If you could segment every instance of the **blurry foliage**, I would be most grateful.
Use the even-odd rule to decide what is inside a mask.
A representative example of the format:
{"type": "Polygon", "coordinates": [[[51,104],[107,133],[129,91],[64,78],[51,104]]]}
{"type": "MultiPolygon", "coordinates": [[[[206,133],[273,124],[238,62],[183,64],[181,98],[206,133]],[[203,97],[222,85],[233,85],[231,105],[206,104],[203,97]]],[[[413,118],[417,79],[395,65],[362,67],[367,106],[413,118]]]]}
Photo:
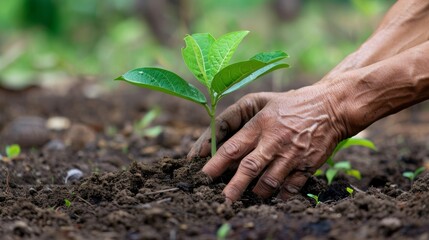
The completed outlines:
{"type": "MultiPolygon", "coordinates": [[[[287,77],[292,79],[296,76],[307,75],[315,79],[319,78],[367,38],[393,0],[359,0],[301,1],[300,13],[297,18],[287,21],[275,16],[272,2],[282,0],[203,0],[163,0],[170,10],[160,11],[158,15],[169,14],[165,23],[170,35],[180,39],[168,47],[159,43],[150,28],[147,19],[140,17],[141,11],[136,7],[139,0],[99,0],[95,1],[79,0],[11,0],[3,1],[0,10],[0,84],[17,88],[32,83],[55,81],[65,81],[89,75],[94,76],[106,82],[126,69],[149,65],[155,65],[171,69],[180,62],[180,53],[176,46],[185,46],[181,40],[187,33],[204,32],[212,32],[216,38],[224,33],[240,29],[251,30],[252,37],[246,40],[246,46],[254,52],[265,50],[285,50],[289,52],[292,74],[287,77]],[[188,11],[189,24],[182,24],[183,14],[171,14],[171,8],[181,8],[177,11],[188,11]]],[[[250,57],[246,49],[240,49],[235,56],[236,59],[250,57]]],[[[183,72],[177,73],[191,78],[183,64],[183,72]]],[[[279,80],[286,76],[277,76],[279,80]]]]}

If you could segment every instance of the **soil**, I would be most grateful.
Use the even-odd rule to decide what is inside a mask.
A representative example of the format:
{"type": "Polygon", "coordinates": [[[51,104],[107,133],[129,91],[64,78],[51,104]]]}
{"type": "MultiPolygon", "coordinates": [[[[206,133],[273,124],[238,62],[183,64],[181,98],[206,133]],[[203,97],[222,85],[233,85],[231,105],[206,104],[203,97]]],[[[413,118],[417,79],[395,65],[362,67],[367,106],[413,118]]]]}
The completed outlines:
{"type": "Polygon", "coordinates": [[[0,239],[221,239],[216,232],[224,224],[231,226],[225,239],[429,239],[429,174],[423,173],[413,182],[403,177],[402,172],[429,165],[429,146],[427,112],[424,106],[411,113],[417,115],[417,121],[407,111],[372,126],[366,133],[377,144],[378,152],[354,147],[339,153],[337,160],[349,160],[362,174],[361,181],[341,173],[329,187],[323,176],[311,177],[299,194],[285,202],[277,199],[260,199],[247,190],[241,200],[227,205],[220,193],[234,172],[230,172],[211,182],[199,171],[208,159],[185,160],[185,156],[208,122],[205,117],[195,118],[200,112],[197,106],[173,100],[169,102],[163,97],[140,90],[123,89],[97,96],[86,96],[85,85],[69,89],[68,94],[37,88],[16,92],[0,89],[0,141],[2,154],[5,145],[15,142],[25,147],[17,158],[8,159],[3,155],[0,164],[0,239]],[[163,132],[155,138],[139,135],[133,126],[155,103],[160,103],[163,113],[153,124],[163,126],[163,132]],[[319,196],[320,204],[306,196],[308,192],[319,196]],[[52,124],[55,116],[61,116],[63,122],[52,124]],[[404,131],[391,133],[392,125],[404,131]],[[355,189],[351,196],[346,190],[346,186],[355,189]],[[75,173],[67,178],[68,171],[73,169],[75,173]]]}

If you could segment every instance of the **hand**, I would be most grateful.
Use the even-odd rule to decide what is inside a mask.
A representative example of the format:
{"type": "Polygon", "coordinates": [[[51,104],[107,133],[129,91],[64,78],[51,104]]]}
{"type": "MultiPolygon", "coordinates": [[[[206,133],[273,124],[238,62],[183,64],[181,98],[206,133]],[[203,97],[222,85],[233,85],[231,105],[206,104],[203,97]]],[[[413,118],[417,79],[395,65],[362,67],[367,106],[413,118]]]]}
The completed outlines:
{"type": "MultiPolygon", "coordinates": [[[[280,198],[285,199],[298,192],[310,175],[314,173],[327,159],[339,141],[346,137],[347,133],[345,123],[341,113],[342,107],[338,98],[341,92],[337,87],[325,84],[319,84],[284,93],[259,93],[247,95],[224,111],[217,119],[217,138],[219,142],[226,141],[204,167],[202,171],[211,177],[215,178],[221,175],[226,169],[239,163],[237,171],[222,193],[231,201],[238,200],[251,181],[259,176],[257,184],[252,191],[264,198],[271,196],[276,190],[280,189],[280,198]],[[234,132],[234,136],[227,139],[234,132]]],[[[200,138],[191,150],[189,157],[199,156],[204,157],[209,155],[210,149],[210,130],[208,129],[200,138]]]]}

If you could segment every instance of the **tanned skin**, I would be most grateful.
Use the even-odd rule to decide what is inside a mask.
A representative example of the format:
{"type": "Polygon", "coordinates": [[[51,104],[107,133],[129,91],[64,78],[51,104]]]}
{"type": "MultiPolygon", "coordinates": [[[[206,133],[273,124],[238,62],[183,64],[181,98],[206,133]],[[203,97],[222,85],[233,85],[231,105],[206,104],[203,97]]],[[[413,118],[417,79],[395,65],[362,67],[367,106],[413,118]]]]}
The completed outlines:
{"type": "MultiPolygon", "coordinates": [[[[247,95],[225,110],[217,119],[217,140],[224,143],[201,170],[211,178],[220,177],[229,167],[238,165],[237,171],[223,191],[228,202],[238,200],[251,181],[259,177],[258,181],[253,190],[260,197],[269,197],[279,189],[279,198],[286,199],[298,192],[308,179],[326,160],[340,141],[353,136],[378,120],[429,98],[429,1],[415,0],[399,0],[393,5],[371,37],[356,51],[347,57],[321,80],[313,85],[282,93],[258,93],[247,95]]],[[[205,157],[210,154],[210,130],[207,130],[194,145],[187,157],[191,158],[196,156],[205,157]]]]}

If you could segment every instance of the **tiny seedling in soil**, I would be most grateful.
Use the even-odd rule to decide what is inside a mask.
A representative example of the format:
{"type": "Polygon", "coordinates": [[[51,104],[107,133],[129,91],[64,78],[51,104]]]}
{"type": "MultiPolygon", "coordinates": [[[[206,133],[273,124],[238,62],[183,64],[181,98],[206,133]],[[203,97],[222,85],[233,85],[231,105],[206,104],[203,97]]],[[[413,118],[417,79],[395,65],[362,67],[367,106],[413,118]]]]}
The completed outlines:
{"type": "Polygon", "coordinates": [[[160,115],[160,109],[156,107],[157,108],[153,108],[144,115],[140,120],[135,123],[134,124],[133,128],[134,130],[139,136],[153,138],[158,136],[163,130],[161,126],[156,126],[150,127],[150,126],[155,119],[160,115]]]}
{"type": "Polygon", "coordinates": [[[413,172],[414,171],[409,171],[403,172],[403,174],[402,175],[407,178],[412,182],[414,181],[416,177],[425,171],[427,169],[424,167],[420,167],[418,168],[413,172]]]}
{"type": "Polygon", "coordinates": [[[320,202],[319,199],[319,196],[317,195],[313,195],[315,194],[308,193],[307,196],[315,200],[317,206],[320,202]]]}
{"type": "Polygon", "coordinates": [[[354,189],[349,187],[346,187],[346,191],[349,193],[350,197],[352,197],[354,192],[354,189]]]}
{"type": "MultiPolygon", "coordinates": [[[[335,163],[333,160],[336,154],[341,150],[348,148],[352,146],[360,146],[368,148],[376,151],[377,150],[373,142],[367,139],[357,138],[349,138],[340,142],[336,147],[331,155],[326,162],[328,166],[328,168],[325,173],[325,176],[329,185],[331,184],[337,174],[341,171],[345,172],[348,175],[360,180],[361,178],[361,174],[359,170],[353,169],[349,161],[342,161],[335,163]]],[[[323,175],[323,171],[319,168],[314,175],[319,176],[323,175]]]]}
{"type": "Polygon", "coordinates": [[[16,158],[21,152],[21,149],[19,145],[17,144],[14,144],[6,146],[5,150],[6,152],[6,156],[10,159],[16,158]]]}
{"type": "Polygon", "coordinates": [[[65,206],[69,208],[71,205],[71,201],[68,199],[64,199],[64,202],[65,206]]]}
{"type": "Polygon", "coordinates": [[[217,39],[208,33],[199,33],[186,36],[184,39],[186,47],[182,49],[183,60],[198,81],[207,88],[210,101],[209,103],[206,96],[195,87],[173,72],[164,69],[152,67],[145,67],[132,70],[115,79],[125,81],[131,84],[150,89],[159,91],[189,100],[202,105],[206,110],[211,120],[210,124],[211,132],[211,152],[213,157],[216,151],[215,119],[217,104],[224,96],[245,86],[260,77],[275,70],[289,67],[289,65],[280,61],[288,57],[286,53],[282,51],[265,52],[257,54],[248,60],[228,65],[228,64],[239,44],[248,33],[248,31],[239,31],[226,34],[217,39]]]}
{"type": "Polygon", "coordinates": [[[226,223],[225,223],[221,225],[217,231],[217,239],[220,240],[225,240],[229,233],[231,229],[231,228],[230,224],[226,223]]]}

